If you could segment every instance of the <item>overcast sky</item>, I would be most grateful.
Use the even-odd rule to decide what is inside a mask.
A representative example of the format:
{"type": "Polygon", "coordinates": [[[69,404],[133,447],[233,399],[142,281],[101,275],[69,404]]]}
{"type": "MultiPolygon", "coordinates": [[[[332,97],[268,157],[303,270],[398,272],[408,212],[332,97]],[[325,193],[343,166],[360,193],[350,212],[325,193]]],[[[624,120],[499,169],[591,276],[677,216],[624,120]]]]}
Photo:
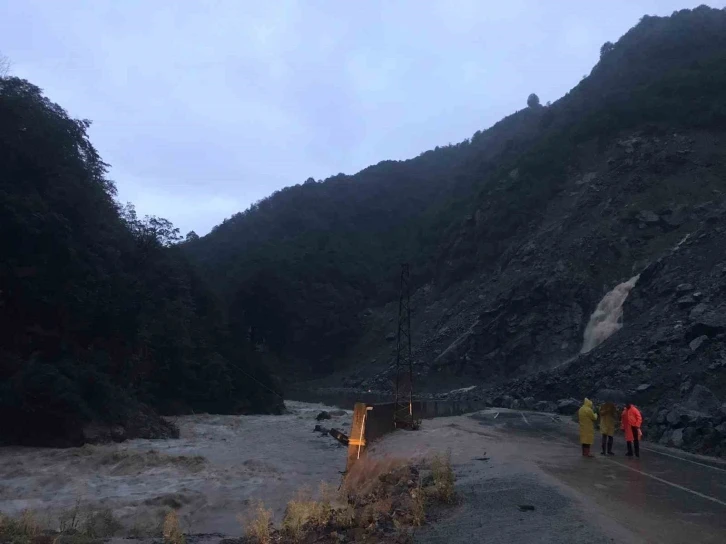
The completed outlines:
{"type": "MultiPolygon", "coordinates": [[[[703,1],[674,0],[544,1],[538,0],[256,0],[0,0],[0,51],[12,60],[12,73],[37,84],[75,117],[92,119],[91,138],[110,168],[122,202],[132,201],[140,214],[155,214],[172,220],[184,233],[193,229],[201,235],[229,216],[281,187],[340,173],[353,173],[380,160],[409,158],[435,146],[458,142],[526,105],[527,94],[536,91],[543,103],[561,97],[596,64],[602,42],[616,40],[645,14],[667,15],[678,9],[695,7],[703,1]]],[[[723,7],[726,1],[711,1],[712,7],[723,7]]]]}

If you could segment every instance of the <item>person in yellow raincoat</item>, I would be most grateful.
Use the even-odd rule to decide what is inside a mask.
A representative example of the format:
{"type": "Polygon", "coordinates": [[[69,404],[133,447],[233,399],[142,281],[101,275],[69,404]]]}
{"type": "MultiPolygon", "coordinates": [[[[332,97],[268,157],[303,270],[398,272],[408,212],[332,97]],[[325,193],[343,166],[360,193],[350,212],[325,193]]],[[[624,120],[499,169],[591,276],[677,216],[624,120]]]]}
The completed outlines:
{"type": "Polygon", "coordinates": [[[615,455],[613,451],[613,443],[615,430],[615,426],[617,414],[617,409],[614,403],[610,402],[606,402],[599,407],[599,425],[602,438],[602,455],[615,455]]]}
{"type": "Polygon", "coordinates": [[[593,412],[593,402],[585,397],[583,405],[579,410],[578,415],[580,436],[580,440],[582,447],[582,455],[585,457],[594,457],[590,452],[590,448],[594,441],[594,423],[597,419],[597,415],[593,412]]]}

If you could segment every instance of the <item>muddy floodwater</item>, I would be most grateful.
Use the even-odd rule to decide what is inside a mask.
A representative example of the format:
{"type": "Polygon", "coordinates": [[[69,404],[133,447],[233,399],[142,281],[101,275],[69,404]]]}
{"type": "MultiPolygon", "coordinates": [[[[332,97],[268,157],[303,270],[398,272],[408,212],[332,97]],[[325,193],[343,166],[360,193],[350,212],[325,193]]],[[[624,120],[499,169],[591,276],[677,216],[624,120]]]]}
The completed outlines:
{"type": "MultiPolygon", "coordinates": [[[[256,501],[262,500],[279,518],[287,501],[301,488],[316,489],[322,481],[338,484],[345,465],[345,448],[331,438],[313,432],[316,423],[315,416],[326,406],[292,401],[286,403],[290,413],[280,416],[224,416],[204,414],[172,418],[180,428],[181,438],[176,440],[133,440],[124,443],[65,449],[8,447],[0,449],[0,512],[13,515],[30,508],[46,525],[53,526],[64,513],[78,505],[83,509],[109,508],[129,531],[153,527],[170,507],[178,508],[184,531],[192,533],[219,533],[233,535],[242,533],[238,515],[244,515],[256,501]]],[[[348,412],[321,423],[348,433],[352,413],[348,412]]]]}

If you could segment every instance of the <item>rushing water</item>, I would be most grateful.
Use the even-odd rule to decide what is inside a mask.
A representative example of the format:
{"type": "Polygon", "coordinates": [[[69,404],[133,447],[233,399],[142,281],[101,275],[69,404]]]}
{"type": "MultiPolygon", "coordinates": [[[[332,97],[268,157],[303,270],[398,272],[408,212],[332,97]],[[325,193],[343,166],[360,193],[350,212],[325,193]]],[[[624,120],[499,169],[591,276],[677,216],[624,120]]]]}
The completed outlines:
{"type": "MultiPolygon", "coordinates": [[[[287,501],[301,488],[317,489],[322,480],[337,485],[345,466],[346,450],[333,439],[313,432],[316,416],[326,406],[290,401],[286,404],[290,413],[279,416],[238,416],[202,414],[175,418],[182,435],[178,440],[132,440],[123,443],[64,449],[12,447],[0,448],[0,512],[13,516],[28,508],[50,527],[57,526],[60,514],[74,507],[77,502],[86,510],[109,508],[129,532],[132,527],[153,527],[170,507],[178,508],[182,529],[190,533],[220,533],[238,536],[242,529],[237,518],[246,512],[255,501],[262,500],[279,518],[287,501]]],[[[352,414],[348,412],[323,423],[348,433],[352,414]]]]}
{"type": "Polygon", "coordinates": [[[587,353],[596,347],[616,332],[622,328],[623,305],[628,295],[639,279],[638,275],[618,285],[604,296],[591,316],[583,336],[583,342],[581,353],[587,353]]]}

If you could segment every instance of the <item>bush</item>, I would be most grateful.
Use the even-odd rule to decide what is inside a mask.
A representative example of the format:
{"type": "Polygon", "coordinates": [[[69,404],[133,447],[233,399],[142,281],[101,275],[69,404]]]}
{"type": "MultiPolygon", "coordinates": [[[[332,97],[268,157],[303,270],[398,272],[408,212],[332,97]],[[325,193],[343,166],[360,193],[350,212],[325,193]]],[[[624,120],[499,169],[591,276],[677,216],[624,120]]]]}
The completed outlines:
{"type": "Polygon", "coordinates": [[[29,510],[25,510],[17,520],[0,513],[0,542],[11,544],[29,544],[40,534],[41,530],[33,512],[29,510]]]}
{"type": "Polygon", "coordinates": [[[239,520],[244,524],[246,537],[253,542],[259,544],[269,544],[271,537],[272,511],[264,507],[264,503],[259,501],[254,510],[254,514],[246,519],[239,520]]]}
{"type": "Polygon", "coordinates": [[[167,513],[165,517],[162,531],[164,544],[185,544],[185,537],[180,528],[178,515],[175,510],[172,510],[167,513]]]}

